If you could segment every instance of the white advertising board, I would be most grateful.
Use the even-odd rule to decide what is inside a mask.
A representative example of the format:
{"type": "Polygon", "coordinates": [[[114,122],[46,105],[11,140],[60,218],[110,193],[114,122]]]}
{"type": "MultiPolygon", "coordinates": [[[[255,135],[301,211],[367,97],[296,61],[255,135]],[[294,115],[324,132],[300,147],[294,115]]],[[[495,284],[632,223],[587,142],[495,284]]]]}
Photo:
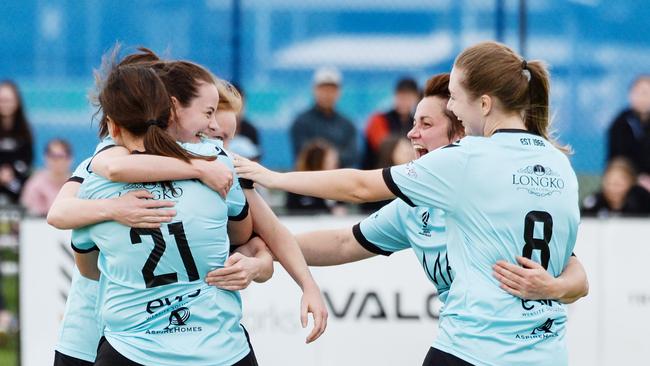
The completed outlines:
{"type": "MultiPolygon", "coordinates": [[[[435,292],[412,253],[405,251],[386,258],[380,257],[357,263],[334,267],[313,267],[312,271],[325,295],[330,314],[327,332],[315,343],[304,345],[310,326],[306,329],[300,328],[299,313],[300,290],[277,263],[274,277],[265,284],[254,284],[242,293],[244,305],[244,324],[251,334],[251,339],[260,365],[420,365],[437,333],[437,317],[440,305],[435,292]]],[[[575,251],[589,273],[590,295],[569,307],[570,318],[568,338],[571,365],[642,364],[650,358],[650,339],[645,331],[650,325],[650,267],[646,264],[650,256],[650,220],[585,220],[581,226],[575,251]]],[[[57,231],[41,220],[25,220],[21,229],[21,350],[23,366],[52,365],[53,350],[69,284],[72,261],[69,246],[69,233],[57,231]]],[[[286,217],[282,221],[295,233],[319,229],[350,227],[361,217],[286,217]]]]}

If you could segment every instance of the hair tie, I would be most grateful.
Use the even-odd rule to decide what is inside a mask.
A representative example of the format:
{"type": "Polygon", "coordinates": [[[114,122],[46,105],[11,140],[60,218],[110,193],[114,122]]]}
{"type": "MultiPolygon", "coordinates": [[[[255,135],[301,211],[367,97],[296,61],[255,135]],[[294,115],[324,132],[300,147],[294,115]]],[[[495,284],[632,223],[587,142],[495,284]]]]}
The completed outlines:
{"type": "Polygon", "coordinates": [[[155,119],[151,119],[149,120],[148,120],[144,123],[148,126],[146,127],[155,126],[161,127],[161,122],[155,119]]]}
{"type": "Polygon", "coordinates": [[[528,70],[527,60],[526,62],[525,58],[522,62],[522,69],[524,70],[528,70]]]}

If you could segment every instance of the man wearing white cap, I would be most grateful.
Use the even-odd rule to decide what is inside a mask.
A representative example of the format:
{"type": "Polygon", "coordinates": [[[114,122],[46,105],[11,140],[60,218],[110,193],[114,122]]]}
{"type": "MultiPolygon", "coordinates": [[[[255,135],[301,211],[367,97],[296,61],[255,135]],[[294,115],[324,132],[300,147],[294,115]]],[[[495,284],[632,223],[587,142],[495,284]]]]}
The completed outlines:
{"type": "Polygon", "coordinates": [[[353,167],[357,161],[357,130],[350,120],[336,111],[335,107],[340,95],[340,88],[342,80],[341,72],[334,68],[320,68],[315,73],[313,78],[315,105],[297,116],[291,128],[291,137],[293,145],[294,156],[297,156],[301,149],[310,141],[318,138],[327,140],[338,150],[341,167],[353,167]]]}

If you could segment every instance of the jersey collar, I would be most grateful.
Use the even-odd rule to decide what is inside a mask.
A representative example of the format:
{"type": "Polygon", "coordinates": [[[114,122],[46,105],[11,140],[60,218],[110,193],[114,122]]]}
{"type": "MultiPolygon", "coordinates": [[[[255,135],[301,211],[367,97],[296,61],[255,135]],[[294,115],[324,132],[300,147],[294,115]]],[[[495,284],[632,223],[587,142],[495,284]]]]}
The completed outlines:
{"type": "Polygon", "coordinates": [[[495,130],[493,134],[502,133],[524,133],[531,134],[536,136],[540,136],[539,135],[530,131],[523,129],[516,129],[512,128],[514,129],[499,129],[495,130]]]}

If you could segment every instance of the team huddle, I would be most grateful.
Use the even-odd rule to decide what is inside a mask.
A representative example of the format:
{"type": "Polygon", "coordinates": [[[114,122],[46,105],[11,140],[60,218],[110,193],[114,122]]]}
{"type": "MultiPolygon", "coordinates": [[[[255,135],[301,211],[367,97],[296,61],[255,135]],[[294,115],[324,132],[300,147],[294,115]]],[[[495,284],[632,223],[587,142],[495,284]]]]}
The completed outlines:
{"type": "Polygon", "coordinates": [[[307,266],[333,266],[411,248],[444,304],[440,317],[439,334],[424,357],[423,365],[568,365],[565,305],[586,295],[588,287],[585,271],[573,253],[580,218],[577,179],[563,148],[549,136],[549,75],[541,61],[526,61],[504,45],[486,41],[464,50],[456,59],[451,73],[432,76],[427,83],[408,136],[418,158],[410,163],[385,169],[275,173],[226,150],[241,102],[236,89],[201,66],[188,61],[164,60],[145,48],[118,60],[115,53],[109,56],[97,78],[96,102],[100,119],[100,141],[93,156],[81,163],[59,194],[47,218],[53,226],[73,230],[72,245],[78,270],[74,275],[55,354],[55,365],[258,365],[243,319],[240,291],[252,281],[263,282],[271,278],[275,258],[302,289],[300,319],[304,328],[311,312],[314,326],[305,341],[314,342],[327,328],[327,311],[319,289],[307,266]],[[254,183],[303,195],[350,202],[394,200],[353,227],[291,235],[256,191],[254,183]]]}

